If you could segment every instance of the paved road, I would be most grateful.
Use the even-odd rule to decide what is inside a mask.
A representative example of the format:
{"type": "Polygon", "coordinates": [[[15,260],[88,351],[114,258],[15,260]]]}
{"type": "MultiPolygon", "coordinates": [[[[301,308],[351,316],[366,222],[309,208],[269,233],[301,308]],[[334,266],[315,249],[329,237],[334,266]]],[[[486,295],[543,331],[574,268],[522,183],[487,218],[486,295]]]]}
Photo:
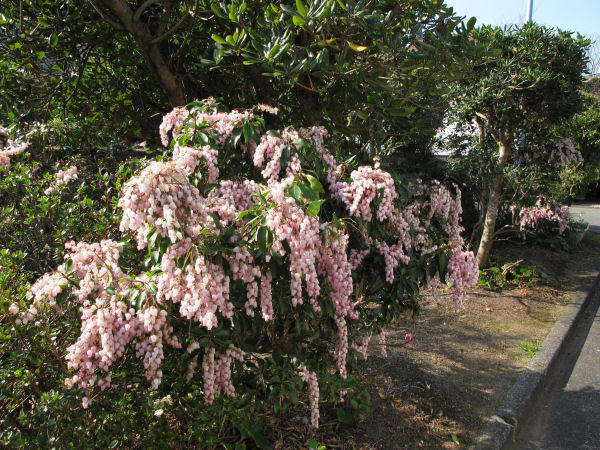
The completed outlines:
{"type": "MultiPolygon", "coordinates": [[[[572,338],[562,351],[548,376],[547,380],[517,427],[516,441],[507,445],[508,449],[600,449],[600,289],[597,288],[593,298],[587,305],[576,325],[572,338]]],[[[590,225],[590,230],[600,232],[600,205],[585,204],[571,206],[571,215],[582,217],[590,225]]]]}
{"type": "Polygon", "coordinates": [[[570,210],[572,217],[580,217],[586,222],[590,223],[590,230],[600,232],[600,204],[579,204],[571,206],[570,210]]]}
{"type": "Polygon", "coordinates": [[[577,328],[567,347],[562,352],[546,382],[517,427],[516,442],[508,444],[507,449],[600,449],[600,314],[598,310],[600,303],[600,291],[596,290],[595,298],[588,305],[582,319],[578,321],[577,328]]]}

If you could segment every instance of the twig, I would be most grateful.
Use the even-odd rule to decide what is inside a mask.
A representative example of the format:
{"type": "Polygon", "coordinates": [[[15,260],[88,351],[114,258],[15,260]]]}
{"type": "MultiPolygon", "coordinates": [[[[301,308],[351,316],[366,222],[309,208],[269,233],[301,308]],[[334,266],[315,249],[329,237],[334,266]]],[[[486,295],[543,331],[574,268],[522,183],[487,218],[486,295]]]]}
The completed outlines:
{"type": "Polygon", "coordinates": [[[153,4],[157,3],[161,0],[146,0],[136,11],[133,17],[133,23],[138,22],[141,17],[141,16],[145,10],[153,4]]]}

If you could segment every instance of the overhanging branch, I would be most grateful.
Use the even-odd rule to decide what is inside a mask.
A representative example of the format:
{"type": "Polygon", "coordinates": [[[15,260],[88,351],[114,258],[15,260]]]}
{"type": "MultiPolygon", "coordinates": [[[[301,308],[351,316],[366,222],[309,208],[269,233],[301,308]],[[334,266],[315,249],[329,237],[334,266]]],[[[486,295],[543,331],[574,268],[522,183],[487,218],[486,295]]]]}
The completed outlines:
{"type": "Polygon", "coordinates": [[[93,0],[88,0],[89,2],[92,6],[95,11],[99,14],[102,19],[103,20],[115,28],[122,31],[124,30],[124,27],[120,24],[111,19],[107,16],[101,10],[95,3],[93,0]]]}

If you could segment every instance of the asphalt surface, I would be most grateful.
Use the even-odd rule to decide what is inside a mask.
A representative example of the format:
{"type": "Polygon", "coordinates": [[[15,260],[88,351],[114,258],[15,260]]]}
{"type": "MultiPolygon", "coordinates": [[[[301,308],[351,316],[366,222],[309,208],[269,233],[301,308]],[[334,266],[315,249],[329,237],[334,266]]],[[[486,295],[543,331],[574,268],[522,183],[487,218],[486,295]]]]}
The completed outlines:
{"type": "Polygon", "coordinates": [[[579,204],[571,206],[570,209],[571,216],[576,218],[581,217],[582,219],[590,224],[590,230],[593,231],[600,232],[600,204],[584,203],[586,204],[579,204]]]}
{"type": "MultiPolygon", "coordinates": [[[[514,442],[509,442],[505,449],[600,449],[600,289],[596,288],[592,298],[587,303],[578,319],[573,333],[553,366],[541,388],[537,393],[517,427],[514,442]]],[[[590,230],[600,232],[600,205],[594,204],[571,206],[571,214],[590,223],[590,230]]]]}
{"type": "Polygon", "coordinates": [[[562,351],[552,370],[518,425],[514,443],[509,444],[504,448],[515,449],[600,449],[600,315],[599,311],[600,293],[597,289],[593,301],[589,302],[569,342],[562,351]]]}

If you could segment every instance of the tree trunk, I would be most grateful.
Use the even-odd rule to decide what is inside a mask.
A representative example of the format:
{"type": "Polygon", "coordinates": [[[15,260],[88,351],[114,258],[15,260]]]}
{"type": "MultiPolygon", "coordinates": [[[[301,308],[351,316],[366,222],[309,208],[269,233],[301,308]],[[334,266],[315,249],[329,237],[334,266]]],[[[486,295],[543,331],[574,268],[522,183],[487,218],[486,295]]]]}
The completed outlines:
{"type": "Polygon", "coordinates": [[[124,0],[101,0],[102,2],[118,20],[121,27],[133,37],[137,44],[151,73],[156,77],[171,106],[182,106],[186,103],[182,85],[171,72],[157,44],[153,43],[154,37],[150,32],[145,24],[139,18],[136,19],[134,12],[124,0]]]}
{"type": "Polygon", "coordinates": [[[510,140],[505,136],[500,136],[499,149],[499,156],[497,169],[498,173],[492,178],[487,206],[483,231],[476,258],[479,266],[482,267],[487,263],[494,239],[495,226],[501,199],[503,186],[503,170],[507,162],[510,151],[510,140]]]}
{"type": "Polygon", "coordinates": [[[306,126],[318,126],[323,124],[323,110],[319,100],[319,96],[315,91],[311,90],[313,82],[309,74],[301,73],[298,78],[299,84],[297,83],[294,88],[297,99],[303,119],[303,124],[306,126]]]}
{"type": "MultiPolygon", "coordinates": [[[[277,107],[271,96],[266,82],[259,69],[254,64],[249,66],[243,66],[255,90],[258,102],[274,107],[277,107]]],[[[264,115],[269,128],[278,129],[284,129],[283,124],[279,116],[268,113],[264,115]]]]}

